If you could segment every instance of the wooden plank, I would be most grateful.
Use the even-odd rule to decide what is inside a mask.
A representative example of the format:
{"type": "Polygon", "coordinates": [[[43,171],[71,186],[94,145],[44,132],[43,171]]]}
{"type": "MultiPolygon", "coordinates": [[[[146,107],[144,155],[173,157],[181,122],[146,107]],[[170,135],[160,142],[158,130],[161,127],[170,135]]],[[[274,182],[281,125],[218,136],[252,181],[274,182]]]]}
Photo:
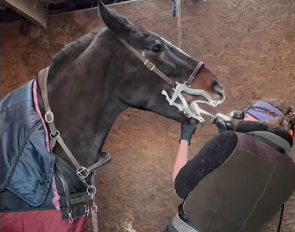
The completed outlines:
{"type": "Polygon", "coordinates": [[[9,8],[13,10],[19,14],[22,15],[30,21],[34,23],[35,24],[40,25],[44,27],[46,27],[47,18],[43,6],[37,2],[39,1],[34,0],[0,0],[0,3],[9,8]]]}

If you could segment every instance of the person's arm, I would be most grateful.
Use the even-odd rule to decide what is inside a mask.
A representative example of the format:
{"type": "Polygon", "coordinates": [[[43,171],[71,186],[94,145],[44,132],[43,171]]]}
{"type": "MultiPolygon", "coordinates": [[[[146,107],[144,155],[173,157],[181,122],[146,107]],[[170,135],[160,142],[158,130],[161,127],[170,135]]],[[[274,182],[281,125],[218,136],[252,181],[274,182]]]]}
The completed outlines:
{"type": "Polygon", "coordinates": [[[173,184],[174,182],[176,177],[182,167],[187,163],[188,159],[188,150],[189,142],[185,140],[181,140],[180,142],[178,151],[174,167],[173,174],[173,184]]]}
{"type": "Polygon", "coordinates": [[[192,136],[195,132],[197,128],[198,130],[201,126],[201,123],[197,122],[199,121],[194,121],[192,124],[189,120],[187,121],[182,123],[181,128],[181,137],[179,143],[179,147],[175,163],[173,173],[173,183],[174,181],[176,176],[181,168],[187,163],[188,157],[188,148],[190,144],[192,136]]]}
{"type": "MultiPolygon", "coordinates": [[[[181,130],[181,137],[177,155],[174,167],[173,174],[173,184],[174,182],[176,177],[182,167],[187,163],[188,159],[188,147],[189,147],[192,136],[195,133],[197,126],[199,130],[201,124],[196,121],[192,123],[186,122],[182,123],[181,130]]],[[[227,127],[231,124],[226,124],[226,121],[222,118],[220,116],[216,116],[212,121],[212,123],[216,124],[219,130],[219,132],[228,130],[227,127]]]]}

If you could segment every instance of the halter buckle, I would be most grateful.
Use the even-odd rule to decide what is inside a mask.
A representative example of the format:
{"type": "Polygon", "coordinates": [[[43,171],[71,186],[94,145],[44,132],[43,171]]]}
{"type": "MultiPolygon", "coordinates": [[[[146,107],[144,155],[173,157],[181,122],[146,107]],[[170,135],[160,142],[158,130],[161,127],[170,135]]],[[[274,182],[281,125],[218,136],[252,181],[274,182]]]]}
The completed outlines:
{"type": "Polygon", "coordinates": [[[46,112],[44,117],[46,122],[48,123],[52,123],[54,120],[54,115],[52,111],[48,111],[46,112]]]}
{"type": "Polygon", "coordinates": [[[85,167],[81,167],[78,171],[77,169],[77,175],[82,179],[84,179],[88,177],[90,173],[89,172],[85,167]]]}

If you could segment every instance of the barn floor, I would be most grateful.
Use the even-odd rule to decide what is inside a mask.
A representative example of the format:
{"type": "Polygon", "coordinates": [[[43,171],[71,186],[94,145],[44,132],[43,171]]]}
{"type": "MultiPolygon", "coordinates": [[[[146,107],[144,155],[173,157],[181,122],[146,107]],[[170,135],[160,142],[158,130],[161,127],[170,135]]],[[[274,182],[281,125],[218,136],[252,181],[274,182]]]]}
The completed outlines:
{"type": "MultiPolygon", "coordinates": [[[[295,70],[295,2],[290,0],[240,0],[208,1],[184,0],[182,6],[181,26],[177,27],[177,20],[170,17],[172,5],[170,0],[156,1],[149,0],[125,5],[116,5],[115,9],[135,22],[159,34],[177,45],[181,42],[182,50],[203,61],[217,76],[225,86],[228,100],[218,110],[224,113],[231,109],[239,109],[253,101],[263,98],[282,98],[294,106],[295,70]],[[182,37],[178,37],[180,27],[182,31],[182,37]]],[[[107,232],[117,231],[140,232],[162,232],[176,212],[180,199],[174,194],[172,182],[172,171],[176,155],[180,130],[180,126],[174,122],[149,112],[144,112],[134,109],[129,109],[118,118],[107,140],[104,149],[113,155],[113,164],[97,174],[99,217],[100,231],[107,232]]],[[[88,32],[100,24],[96,10],[88,10],[53,17],[51,25],[45,30],[24,22],[18,22],[1,25],[2,45],[2,94],[9,92],[35,76],[38,71],[50,63],[51,57],[66,44],[88,32]]],[[[194,155],[203,144],[216,133],[216,129],[207,122],[200,132],[194,137],[190,150],[190,155],[194,155]]],[[[295,195],[287,204],[281,231],[286,232],[295,231],[295,195]]],[[[264,232],[275,232],[278,221],[278,216],[265,226],[264,232]]]]}

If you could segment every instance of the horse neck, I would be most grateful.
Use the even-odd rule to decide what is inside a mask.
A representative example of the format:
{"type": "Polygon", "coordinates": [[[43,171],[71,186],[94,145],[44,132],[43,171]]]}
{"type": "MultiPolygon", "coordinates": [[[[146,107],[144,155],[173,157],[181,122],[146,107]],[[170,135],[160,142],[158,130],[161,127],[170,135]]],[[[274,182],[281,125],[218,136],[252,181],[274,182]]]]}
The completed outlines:
{"type": "MultiPolygon", "coordinates": [[[[120,113],[127,108],[125,104],[121,103],[116,95],[114,90],[116,82],[111,76],[106,76],[108,64],[106,60],[111,60],[110,55],[114,60],[113,54],[102,51],[94,44],[92,49],[88,48],[85,52],[78,57],[76,61],[66,65],[55,73],[49,71],[48,90],[48,97],[50,105],[55,117],[55,124],[65,142],[77,160],[84,166],[88,166],[96,162],[100,151],[114,122],[120,113]],[[97,57],[105,57],[102,59],[97,59],[97,57]],[[95,62],[95,58],[100,61],[95,62]]],[[[54,154],[71,164],[61,147],[57,146],[54,150],[54,154]]]]}

